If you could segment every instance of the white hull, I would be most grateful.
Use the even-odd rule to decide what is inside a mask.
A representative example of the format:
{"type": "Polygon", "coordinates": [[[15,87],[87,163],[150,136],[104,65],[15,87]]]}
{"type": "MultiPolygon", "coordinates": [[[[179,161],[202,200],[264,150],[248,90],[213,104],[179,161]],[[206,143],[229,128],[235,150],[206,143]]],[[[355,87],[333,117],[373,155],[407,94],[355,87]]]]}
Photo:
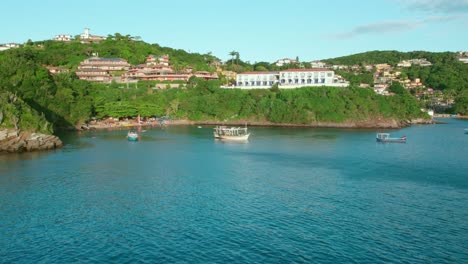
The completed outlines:
{"type": "Polygon", "coordinates": [[[239,136],[233,136],[223,135],[219,135],[215,133],[214,137],[217,139],[225,140],[236,141],[245,141],[249,139],[250,133],[248,134],[243,135],[239,136]]]}

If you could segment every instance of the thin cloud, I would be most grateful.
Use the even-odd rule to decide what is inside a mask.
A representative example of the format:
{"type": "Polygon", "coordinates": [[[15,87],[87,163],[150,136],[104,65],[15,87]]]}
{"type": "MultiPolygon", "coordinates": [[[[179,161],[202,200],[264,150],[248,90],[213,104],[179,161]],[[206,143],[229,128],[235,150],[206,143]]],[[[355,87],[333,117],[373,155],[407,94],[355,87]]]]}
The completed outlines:
{"type": "Polygon", "coordinates": [[[462,17],[458,15],[446,15],[444,16],[433,16],[418,20],[412,20],[388,21],[356,26],[356,27],[349,31],[330,35],[326,35],[327,38],[334,39],[349,39],[363,35],[379,35],[386,34],[399,33],[415,29],[422,26],[426,24],[435,23],[441,23],[451,21],[462,17]]]}
{"type": "Polygon", "coordinates": [[[326,37],[333,39],[348,39],[353,38],[360,35],[377,34],[396,33],[407,31],[415,28],[419,26],[420,22],[400,21],[389,21],[385,22],[375,23],[365,25],[361,25],[356,27],[349,32],[345,32],[329,35],[326,37]]]}
{"type": "Polygon", "coordinates": [[[395,0],[405,6],[408,9],[415,11],[433,13],[468,13],[468,0],[395,0]]]}

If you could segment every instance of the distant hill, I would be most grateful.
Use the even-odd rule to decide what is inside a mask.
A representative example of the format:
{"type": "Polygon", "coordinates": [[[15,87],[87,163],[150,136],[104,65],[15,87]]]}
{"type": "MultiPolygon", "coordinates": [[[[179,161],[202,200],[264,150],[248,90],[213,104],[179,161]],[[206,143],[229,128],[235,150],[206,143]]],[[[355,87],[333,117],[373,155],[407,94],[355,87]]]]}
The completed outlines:
{"type": "Polygon", "coordinates": [[[165,47],[155,44],[151,44],[141,41],[135,41],[130,37],[117,34],[113,36],[111,34],[107,39],[98,43],[89,43],[83,44],[78,40],[73,40],[70,42],[63,42],[50,40],[33,42],[27,43],[24,48],[35,49],[36,61],[44,65],[61,66],[72,69],[76,68],[80,62],[94,54],[98,54],[99,57],[107,57],[122,58],[126,60],[131,64],[135,65],[144,63],[147,56],[152,55],[169,55],[171,63],[175,69],[190,66],[195,70],[214,71],[216,68],[209,66],[212,62],[220,60],[209,53],[205,54],[194,53],[190,53],[184,50],[165,47]]]}
{"type": "Polygon", "coordinates": [[[424,58],[434,64],[439,63],[444,63],[457,62],[456,59],[457,56],[456,53],[450,52],[431,52],[423,51],[401,52],[392,50],[390,51],[372,51],[361,53],[340,57],[322,60],[323,61],[329,64],[340,65],[379,64],[383,63],[387,63],[391,65],[395,65],[402,60],[416,59],[420,58],[424,58]]]}

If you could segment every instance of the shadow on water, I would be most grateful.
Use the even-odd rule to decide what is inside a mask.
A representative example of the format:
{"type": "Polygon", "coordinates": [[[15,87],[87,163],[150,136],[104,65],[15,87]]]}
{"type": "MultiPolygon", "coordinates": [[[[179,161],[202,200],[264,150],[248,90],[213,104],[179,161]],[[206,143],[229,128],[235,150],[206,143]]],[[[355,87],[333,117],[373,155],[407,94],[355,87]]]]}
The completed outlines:
{"type": "Polygon", "coordinates": [[[20,160],[33,160],[43,158],[48,156],[49,155],[56,153],[61,150],[47,150],[45,151],[24,152],[22,153],[0,153],[0,162],[12,162],[20,160]]]}
{"type": "Polygon", "coordinates": [[[306,135],[302,137],[307,138],[318,139],[333,140],[338,138],[338,136],[337,135],[329,134],[318,134],[314,135],[306,135]]]}

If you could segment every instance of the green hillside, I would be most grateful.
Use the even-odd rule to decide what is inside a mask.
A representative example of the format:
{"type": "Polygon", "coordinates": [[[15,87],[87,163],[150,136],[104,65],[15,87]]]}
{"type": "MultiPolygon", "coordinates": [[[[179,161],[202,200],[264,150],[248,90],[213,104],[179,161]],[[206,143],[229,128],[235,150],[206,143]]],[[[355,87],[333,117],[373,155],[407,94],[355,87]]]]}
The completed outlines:
{"type": "Polygon", "coordinates": [[[105,40],[99,43],[91,43],[83,44],[78,40],[74,40],[70,42],[61,42],[49,40],[45,41],[31,42],[25,46],[27,48],[34,49],[36,53],[36,61],[42,65],[61,66],[72,69],[76,68],[80,62],[96,53],[101,57],[112,57],[125,59],[131,64],[135,65],[143,63],[148,55],[164,55],[168,54],[175,69],[179,69],[190,66],[196,70],[213,71],[216,69],[209,66],[209,63],[219,59],[210,54],[190,53],[180,49],[175,49],[167,47],[162,47],[157,44],[149,44],[142,41],[135,41],[129,35],[123,36],[118,33],[111,35],[105,40]]]}
{"type": "MultiPolygon", "coordinates": [[[[371,89],[319,87],[288,90],[254,90],[220,89],[220,81],[208,81],[192,78],[186,87],[166,90],[153,90],[154,83],[143,82],[127,87],[116,83],[100,84],[79,80],[73,72],[51,76],[44,65],[62,66],[72,69],[76,68],[80,61],[97,51],[101,57],[120,57],[128,60],[132,63],[142,63],[148,54],[158,55],[167,54],[171,55],[171,62],[177,65],[191,65],[200,70],[215,70],[208,64],[216,58],[208,54],[195,54],[138,41],[133,41],[125,37],[116,35],[99,44],[64,43],[48,41],[32,43],[21,48],[0,52],[0,94],[3,99],[2,108],[3,118],[1,126],[14,126],[12,116],[30,111],[29,116],[22,116],[18,124],[25,129],[53,131],[48,122],[59,128],[71,128],[82,124],[93,117],[130,117],[139,114],[144,117],[167,115],[176,118],[194,120],[229,120],[266,121],[280,123],[310,124],[312,122],[341,122],[355,120],[371,120],[377,118],[393,118],[398,120],[425,117],[419,110],[421,106],[408,92],[388,97],[377,95],[371,89]],[[23,102],[22,107],[14,107],[22,113],[14,112],[9,98],[13,93],[19,102],[23,102]],[[32,111],[27,110],[26,104],[32,111]]],[[[450,88],[452,81],[448,78],[437,78],[437,73],[429,73],[428,80],[438,81],[450,88]]],[[[429,69],[436,69],[446,75],[451,74],[435,65],[429,69]]],[[[458,110],[462,113],[467,110],[462,103],[458,110]]],[[[460,72],[452,75],[456,78],[464,78],[460,72]]],[[[456,67],[467,67],[458,63],[456,67]]],[[[462,86],[461,92],[467,90],[462,86]]]]}

